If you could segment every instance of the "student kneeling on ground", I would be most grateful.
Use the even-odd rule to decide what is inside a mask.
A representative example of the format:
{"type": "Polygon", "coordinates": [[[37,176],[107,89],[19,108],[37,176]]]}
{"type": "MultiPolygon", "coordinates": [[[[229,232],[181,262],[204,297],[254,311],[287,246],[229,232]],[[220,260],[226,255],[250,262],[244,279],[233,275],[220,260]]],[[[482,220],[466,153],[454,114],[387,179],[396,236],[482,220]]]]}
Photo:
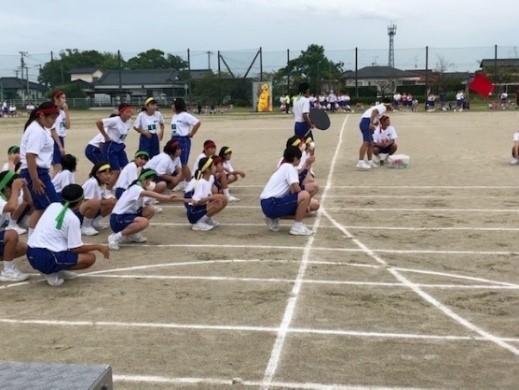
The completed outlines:
{"type": "Polygon", "coordinates": [[[307,236],[312,235],[314,232],[306,227],[302,221],[307,214],[311,198],[310,193],[300,186],[297,168],[303,153],[297,146],[288,146],[283,153],[283,162],[270,178],[260,196],[262,210],[265,215],[265,220],[270,230],[275,232],[279,231],[279,218],[285,217],[294,219],[294,223],[290,230],[290,234],[294,235],[307,236]]]}
{"type": "Polygon", "coordinates": [[[377,164],[380,164],[380,154],[382,153],[388,155],[385,157],[392,155],[396,152],[397,148],[397,144],[395,142],[397,135],[395,128],[390,124],[390,120],[389,116],[382,115],[379,121],[381,125],[373,132],[373,153],[375,157],[373,161],[377,164]]]}
{"type": "Polygon", "coordinates": [[[94,251],[100,252],[105,259],[109,258],[109,246],[98,244],[83,244],[81,237],[81,223],[76,214],[83,199],[83,188],[76,184],[69,184],[62,189],[62,203],[53,203],[44,211],[28,241],[27,257],[32,267],[40,272],[50,286],[57,286],[63,283],[64,279],[72,279],[78,276],[69,270],[79,270],[89,268],[95,263],[96,257],[94,251]]]}

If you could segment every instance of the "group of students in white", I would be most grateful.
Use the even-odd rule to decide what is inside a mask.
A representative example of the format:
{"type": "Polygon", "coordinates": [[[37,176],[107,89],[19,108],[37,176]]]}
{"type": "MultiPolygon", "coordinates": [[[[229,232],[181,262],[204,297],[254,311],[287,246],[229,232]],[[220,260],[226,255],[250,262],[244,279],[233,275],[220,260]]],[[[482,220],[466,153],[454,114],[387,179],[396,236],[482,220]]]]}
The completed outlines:
{"type": "Polygon", "coordinates": [[[66,130],[71,127],[65,93],[57,91],[50,102],[44,102],[33,110],[25,126],[20,145],[9,147],[8,160],[0,174],[0,222],[4,228],[0,232],[0,254],[3,264],[0,281],[19,282],[30,277],[15,266],[13,259],[26,255],[32,267],[41,273],[49,285],[55,286],[78,276],[72,271],[88,268],[95,262],[95,250],[108,259],[110,250],[118,250],[121,242],[146,242],[141,232],[146,229],[155,213],[161,211],[157,202],[182,201],[186,207],[186,215],[194,230],[209,231],[218,224],[211,218],[229,203],[240,200],[229,193],[228,185],[245,176],[243,171],[233,169],[230,161],[233,152],[230,147],[223,147],[217,156],[215,143],[209,140],[204,143],[204,148],[193,168],[194,176],[187,165],[191,148],[191,140],[201,125],[199,120],[187,112],[186,105],[182,99],[176,99],[173,104],[174,113],[171,123],[171,138],[160,151],[159,146],[164,134],[164,121],[153,98],[147,99],[133,126],[140,135],[139,149],[134,155],[134,160],[127,161],[125,140],[132,127],[131,120],[134,108],[124,103],[119,106],[117,114],[95,122],[99,132],[86,146],[85,155],[94,164],[88,179],[82,186],[75,183],[76,157],[65,152],[66,130]],[[112,233],[108,237],[108,245],[82,243],[82,235],[92,236],[109,227],[102,220],[107,216],[112,233]],[[28,230],[27,244],[18,238],[28,230]],[[185,194],[173,191],[185,188],[185,194]],[[27,230],[20,224],[26,223],[27,230]]]}

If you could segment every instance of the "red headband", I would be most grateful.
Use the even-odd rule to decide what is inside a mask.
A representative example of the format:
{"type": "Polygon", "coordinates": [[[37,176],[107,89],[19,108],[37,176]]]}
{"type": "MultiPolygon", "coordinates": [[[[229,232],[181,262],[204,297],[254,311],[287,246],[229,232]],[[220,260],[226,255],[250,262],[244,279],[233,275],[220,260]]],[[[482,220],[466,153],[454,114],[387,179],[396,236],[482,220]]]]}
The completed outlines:
{"type": "Polygon", "coordinates": [[[59,90],[55,92],[52,96],[53,99],[58,99],[60,96],[64,95],[64,92],[59,90]]]}
{"type": "Polygon", "coordinates": [[[55,105],[54,107],[37,109],[35,111],[35,115],[42,114],[45,116],[49,116],[55,114],[59,114],[59,111],[57,107],[55,105]]]}
{"type": "Polygon", "coordinates": [[[132,106],[126,106],[122,108],[121,108],[119,112],[122,113],[125,111],[130,110],[134,109],[133,108],[132,106]]]}

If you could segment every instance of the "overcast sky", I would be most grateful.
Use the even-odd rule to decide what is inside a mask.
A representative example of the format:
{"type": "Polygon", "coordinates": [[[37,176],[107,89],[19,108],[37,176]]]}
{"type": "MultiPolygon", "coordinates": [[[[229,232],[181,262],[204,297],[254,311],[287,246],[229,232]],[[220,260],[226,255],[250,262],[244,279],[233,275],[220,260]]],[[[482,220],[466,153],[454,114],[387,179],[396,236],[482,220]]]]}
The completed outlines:
{"type": "MultiPolygon", "coordinates": [[[[452,63],[453,70],[459,70],[469,63],[473,68],[477,59],[493,57],[495,43],[499,48],[499,58],[518,57],[519,25],[517,18],[517,0],[476,1],[472,0],[183,0],[158,0],[137,2],[125,0],[92,0],[82,1],[60,0],[27,0],[9,2],[3,6],[0,15],[0,29],[2,40],[0,47],[0,76],[14,76],[14,68],[20,65],[20,51],[26,51],[31,75],[36,74],[38,65],[47,61],[52,50],[56,56],[65,48],[115,52],[120,49],[125,59],[151,48],[187,57],[187,49],[191,49],[193,68],[206,68],[209,61],[215,69],[217,52],[250,51],[252,58],[259,47],[265,52],[280,52],[278,58],[266,60],[284,65],[287,48],[293,58],[313,43],[323,46],[327,52],[364,49],[362,65],[371,64],[388,65],[388,25],[396,23],[395,50],[395,66],[402,68],[423,67],[425,45],[433,49],[430,68],[441,57],[452,63]],[[467,53],[455,48],[472,48],[467,53]]],[[[346,68],[352,68],[354,61],[350,53],[336,54],[337,60],[343,61],[346,68]]],[[[246,68],[250,61],[244,53],[241,66],[246,68]]]]}

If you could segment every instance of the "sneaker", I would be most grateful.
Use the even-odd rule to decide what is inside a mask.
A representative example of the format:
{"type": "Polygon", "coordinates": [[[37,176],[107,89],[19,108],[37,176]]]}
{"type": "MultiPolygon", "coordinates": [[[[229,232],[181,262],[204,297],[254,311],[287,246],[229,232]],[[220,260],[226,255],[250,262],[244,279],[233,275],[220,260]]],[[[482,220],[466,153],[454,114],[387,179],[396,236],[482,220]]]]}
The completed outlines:
{"type": "Polygon", "coordinates": [[[64,283],[64,279],[60,278],[58,273],[45,274],[41,273],[41,274],[50,286],[58,286],[64,283]]]}
{"type": "Polygon", "coordinates": [[[81,234],[87,236],[93,236],[98,234],[99,233],[95,228],[91,227],[81,227],[81,234]]]}
{"type": "Polygon", "coordinates": [[[372,160],[374,164],[379,165],[380,165],[381,160],[380,157],[380,156],[373,155],[373,156],[372,160]]]}
{"type": "Polygon", "coordinates": [[[230,195],[227,198],[228,202],[234,203],[235,202],[239,202],[240,200],[240,199],[234,196],[230,195]]]}
{"type": "Polygon", "coordinates": [[[102,222],[102,218],[100,217],[98,217],[93,220],[92,225],[93,228],[98,231],[101,231],[109,227],[108,226],[108,225],[102,222]]]}
{"type": "Polygon", "coordinates": [[[192,225],[192,230],[197,231],[208,231],[213,229],[215,227],[213,226],[200,221],[198,221],[198,222],[192,225]]]}
{"type": "Polygon", "coordinates": [[[5,270],[5,269],[1,272],[0,273],[0,281],[7,282],[20,282],[28,279],[29,277],[30,276],[21,272],[16,268],[12,268],[12,269],[5,270]]]}
{"type": "Polygon", "coordinates": [[[163,213],[163,208],[158,206],[153,206],[154,208],[155,213],[160,214],[158,213],[163,213]]]}
{"type": "Polygon", "coordinates": [[[277,218],[270,218],[266,216],[265,217],[265,222],[266,222],[269,229],[274,232],[278,232],[280,230],[279,225],[279,219],[277,218]]]}
{"type": "Polygon", "coordinates": [[[110,234],[108,237],[108,245],[110,250],[119,250],[119,246],[120,240],[117,239],[115,235],[116,234],[110,234]]]}
{"type": "Polygon", "coordinates": [[[147,238],[141,235],[143,234],[139,233],[134,233],[136,234],[129,235],[126,237],[125,242],[127,242],[142,243],[147,242],[147,238]]]}
{"type": "Polygon", "coordinates": [[[27,229],[25,229],[19,226],[18,224],[14,223],[15,224],[11,224],[6,227],[6,230],[14,230],[19,234],[17,235],[22,235],[26,233],[27,233],[27,229]]]}
{"type": "Polygon", "coordinates": [[[372,168],[377,168],[379,165],[373,161],[371,160],[370,160],[366,163],[372,168]]]}
{"type": "Polygon", "coordinates": [[[70,280],[75,279],[79,276],[77,274],[71,271],[63,270],[62,271],[58,271],[58,277],[64,280],[70,280]]]}
{"type": "Polygon", "coordinates": [[[357,169],[366,170],[372,169],[371,168],[371,166],[363,160],[362,160],[358,162],[356,166],[357,169]]]}
{"type": "Polygon", "coordinates": [[[208,219],[207,224],[211,226],[216,227],[220,225],[220,223],[216,221],[212,220],[213,219],[208,217],[208,219]]]}
{"type": "Polygon", "coordinates": [[[309,236],[313,234],[314,232],[306,227],[305,225],[301,225],[300,227],[292,226],[289,233],[292,235],[301,236],[309,236]]]}
{"type": "Polygon", "coordinates": [[[519,159],[513,158],[512,158],[510,162],[511,165],[518,165],[519,163],[519,159]]]}
{"type": "Polygon", "coordinates": [[[174,191],[179,192],[183,192],[187,188],[187,184],[183,183],[185,182],[180,182],[174,189],[174,191]]]}

